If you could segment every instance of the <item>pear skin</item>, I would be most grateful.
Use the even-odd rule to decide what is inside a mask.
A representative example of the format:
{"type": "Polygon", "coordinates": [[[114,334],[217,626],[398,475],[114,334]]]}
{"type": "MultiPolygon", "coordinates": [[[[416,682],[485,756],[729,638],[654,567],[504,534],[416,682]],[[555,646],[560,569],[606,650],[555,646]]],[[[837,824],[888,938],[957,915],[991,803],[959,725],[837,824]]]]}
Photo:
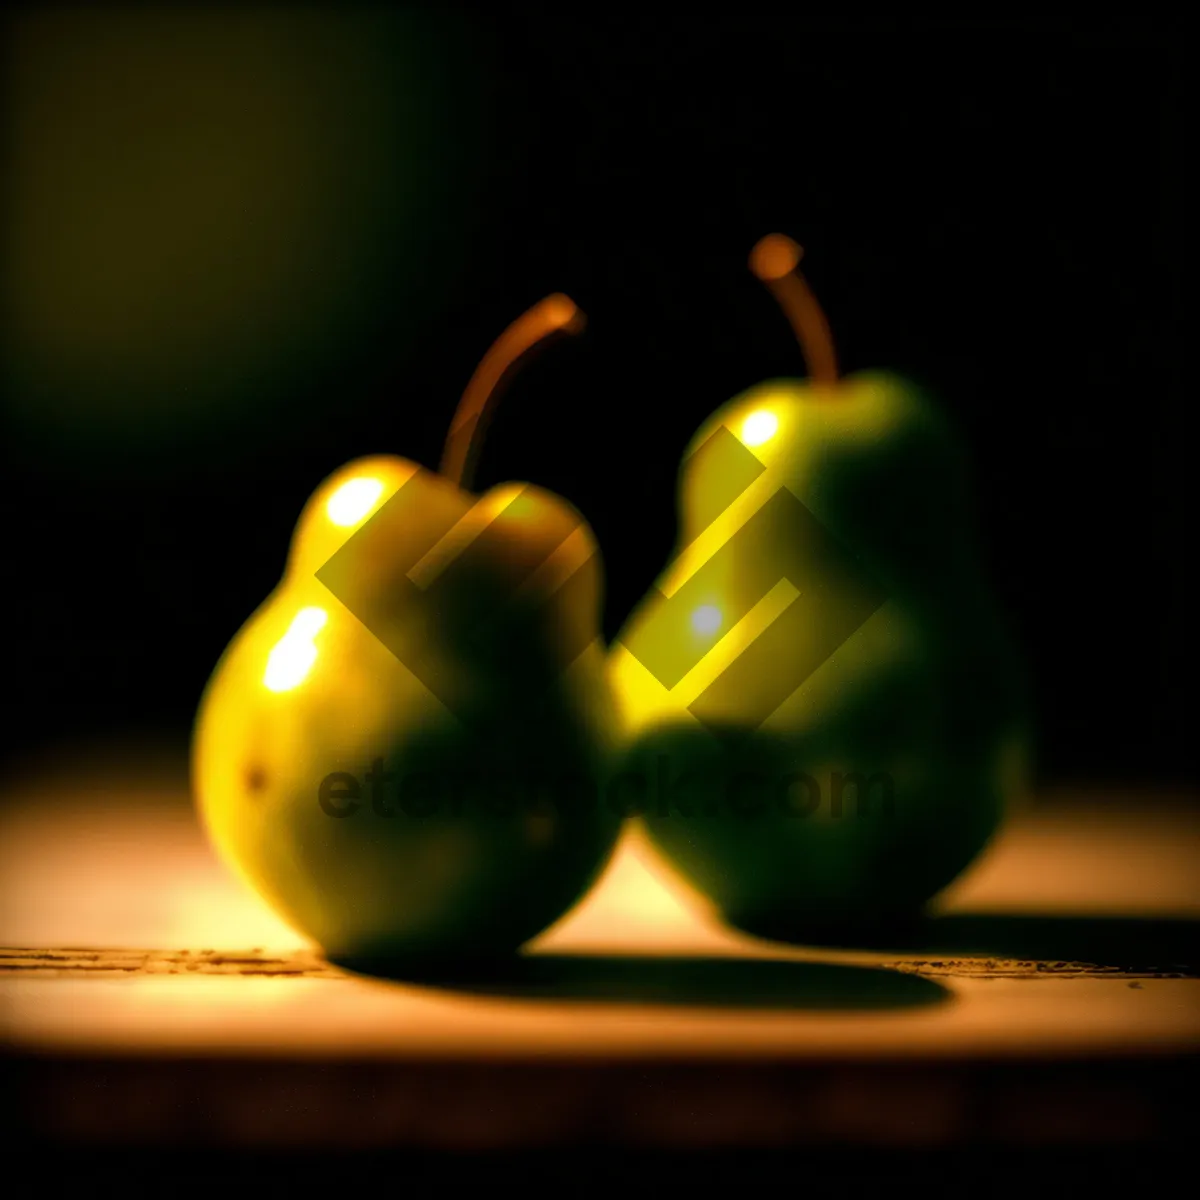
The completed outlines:
{"type": "Polygon", "coordinates": [[[508,955],[557,921],[585,893],[611,854],[621,822],[601,800],[601,780],[615,746],[615,718],[599,632],[602,568],[594,537],[582,516],[564,500],[529,484],[508,484],[476,497],[447,478],[399,457],[366,458],[343,467],[318,488],[300,515],[281,582],[232,640],[214,671],[199,705],[193,740],[193,789],[205,827],[222,858],[292,926],[338,960],[462,961],[508,955]]]}
{"type": "Polygon", "coordinates": [[[688,884],[720,917],[751,932],[803,941],[909,919],[975,861],[1027,787],[1031,738],[1020,658],[988,588],[961,450],[937,408],[918,389],[894,376],[877,373],[804,382],[781,380],[756,386],[720,408],[695,434],[679,477],[679,540],[668,569],[628,621],[610,651],[609,670],[623,731],[620,775],[642,794],[644,830],[688,884]]]}

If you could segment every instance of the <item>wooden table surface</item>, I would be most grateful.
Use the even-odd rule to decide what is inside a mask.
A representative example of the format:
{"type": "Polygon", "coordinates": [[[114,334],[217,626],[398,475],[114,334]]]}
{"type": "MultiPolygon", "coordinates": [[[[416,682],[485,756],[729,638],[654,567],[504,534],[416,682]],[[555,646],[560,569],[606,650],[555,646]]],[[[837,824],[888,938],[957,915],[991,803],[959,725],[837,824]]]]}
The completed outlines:
{"type": "Polygon", "coordinates": [[[582,1143],[650,1147],[886,1146],[1156,1144],[1193,1131],[1200,1038],[1200,814],[1171,797],[1087,792],[1049,795],[1009,827],[988,855],[944,897],[936,916],[909,944],[865,950],[802,948],[752,940],[723,929],[634,835],[628,835],[599,886],[504,978],[454,986],[361,977],[330,967],[221,868],[203,840],[177,771],[63,774],[13,786],[0,815],[0,1025],[27,1135],[95,1145],[128,1142],[230,1146],[521,1148],[582,1143]]]}

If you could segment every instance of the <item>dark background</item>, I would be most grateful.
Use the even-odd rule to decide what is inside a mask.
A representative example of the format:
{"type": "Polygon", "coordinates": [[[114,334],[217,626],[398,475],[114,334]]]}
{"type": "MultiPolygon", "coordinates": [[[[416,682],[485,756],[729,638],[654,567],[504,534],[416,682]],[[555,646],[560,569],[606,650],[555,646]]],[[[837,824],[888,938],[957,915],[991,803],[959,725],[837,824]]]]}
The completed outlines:
{"type": "Polygon", "coordinates": [[[806,245],[806,275],[829,315],[844,371],[886,366],[928,384],[959,422],[972,458],[993,578],[1033,664],[1044,782],[1189,782],[1191,615],[1185,603],[1187,449],[1182,404],[1182,49],[1175,30],[1147,26],[828,24],[778,14],[751,19],[618,16],[582,20],[514,5],[492,19],[277,5],[244,14],[216,5],[161,11],[38,8],[6,15],[3,461],[0,501],[5,587],[6,755],[68,754],[78,742],[157,733],[182,746],[204,681],[229,638],[275,584],[301,504],[329,471],[361,453],[394,452],[436,467],[447,421],[479,356],[509,321],[550,291],[566,290],[591,318],[586,336],[542,355],[504,398],[476,485],[527,478],[568,497],[590,518],[606,558],[609,637],[659,572],[673,544],[675,469],[695,426],[740,389],[804,367],[786,322],[744,264],[755,239],[778,228],[806,245]]]}

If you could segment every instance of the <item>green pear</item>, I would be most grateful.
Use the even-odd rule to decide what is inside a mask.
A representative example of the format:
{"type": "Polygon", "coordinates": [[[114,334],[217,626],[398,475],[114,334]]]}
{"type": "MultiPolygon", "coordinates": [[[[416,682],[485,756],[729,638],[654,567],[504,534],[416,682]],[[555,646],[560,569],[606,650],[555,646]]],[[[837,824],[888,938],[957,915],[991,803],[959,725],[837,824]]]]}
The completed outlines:
{"type": "Polygon", "coordinates": [[[624,733],[618,780],[649,836],[693,889],[726,920],[752,932],[804,941],[909,919],[980,854],[1025,789],[1030,743],[1019,657],[985,579],[961,449],[940,410],[918,388],[890,374],[870,373],[839,379],[825,321],[798,273],[799,246],[777,235],[758,244],[751,265],[778,296],[806,346],[814,378],[761,383],[729,402],[704,422],[687,449],[679,478],[679,542],[667,570],[629,619],[609,654],[609,671],[624,733]]]}
{"type": "Polygon", "coordinates": [[[475,497],[466,488],[487,416],[515,362],[551,333],[579,329],[582,317],[567,298],[556,295],[523,316],[483,359],[453,425],[439,474],[390,455],[363,459],[339,469],[316,490],[300,517],[280,585],[232,640],[207,686],[195,724],[192,770],[198,807],[219,854],[289,923],[337,959],[476,960],[510,953],[557,921],[588,888],[612,851],[620,821],[597,801],[598,782],[616,735],[599,630],[602,564],[588,524],[568,502],[532,485],[507,484],[475,497]]]}

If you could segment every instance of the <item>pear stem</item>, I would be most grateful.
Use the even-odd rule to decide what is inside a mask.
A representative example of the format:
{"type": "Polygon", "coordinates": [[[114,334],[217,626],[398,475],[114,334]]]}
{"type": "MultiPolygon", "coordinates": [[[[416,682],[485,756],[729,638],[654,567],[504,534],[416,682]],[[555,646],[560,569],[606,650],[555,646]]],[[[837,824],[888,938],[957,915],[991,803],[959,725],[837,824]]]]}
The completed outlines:
{"type": "Polygon", "coordinates": [[[454,415],[444,446],[439,472],[464,490],[470,489],[487,426],[505,387],[517,370],[552,337],[566,333],[577,334],[584,328],[587,319],[571,299],[563,294],[557,293],[545,298],[518,318],[505,330],[484,355],[467,385],[454,415]]]}
{"type": "Polygon", "coordinates": [[[761,238],[750,254],[750,269],[770,290],[792,326],[801,347],[811,378],[818,384],[832,386],[838,382],[838,369],[831,332],[824,312],[797,268],[804,251],[794,240],[776,232],[761,238]]]}

